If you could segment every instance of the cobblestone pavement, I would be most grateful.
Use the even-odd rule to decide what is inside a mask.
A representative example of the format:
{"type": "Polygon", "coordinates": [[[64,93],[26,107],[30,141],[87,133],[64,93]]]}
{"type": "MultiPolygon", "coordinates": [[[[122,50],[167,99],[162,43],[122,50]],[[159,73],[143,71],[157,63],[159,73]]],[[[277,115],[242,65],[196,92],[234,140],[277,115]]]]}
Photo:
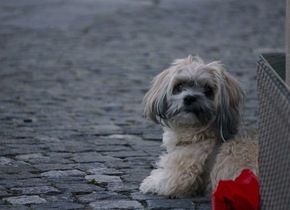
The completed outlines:
{"type": "Polygon", "coordinates": [[[250,0],[119,0],[0,0],[0,180],[0,209],[170,209],[211,209],[210,198],[201,196],[183,199],[167,199],[161,196],[141,194],[138,190],[141,180],[149,174],[160,152],[161,128],[142,118],[142,98],[148,87],[150,80],[176,58],[181,58],[191,54],[198,54],[207,61],[222,60],[228,70],[242,82],[247,92],[244,113],[244,121],[246,125],[257,126],[256,67],[259,53],[264,49],[284,49],[284,27],[285,1],[261,0],[254,1],[250,0]]]}

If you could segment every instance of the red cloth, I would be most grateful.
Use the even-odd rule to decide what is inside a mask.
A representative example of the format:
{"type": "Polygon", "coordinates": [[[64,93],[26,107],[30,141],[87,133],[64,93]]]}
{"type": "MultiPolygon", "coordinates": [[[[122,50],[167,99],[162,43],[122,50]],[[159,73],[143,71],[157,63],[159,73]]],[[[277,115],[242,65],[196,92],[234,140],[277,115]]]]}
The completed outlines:
{"type": "Polygon", "coordinates": [[[215,190],[212,195],[212,204],[213,210],[259,210],[259,187],[258,180],[257,176],[247,169],[244,169],[241,173],[235,180],[220,180],[215,190]]]}

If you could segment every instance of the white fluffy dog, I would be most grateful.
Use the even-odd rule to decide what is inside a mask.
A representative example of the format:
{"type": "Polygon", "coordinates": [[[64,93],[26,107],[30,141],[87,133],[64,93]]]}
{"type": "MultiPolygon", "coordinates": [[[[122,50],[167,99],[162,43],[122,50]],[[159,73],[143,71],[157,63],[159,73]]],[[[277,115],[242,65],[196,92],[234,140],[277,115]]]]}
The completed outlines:
{"type": "Polygon", "coordinates": [[[198,193],[211,192],[216,186],[219,180],[231,180],[236,178],[244,168],[250,169],[257,175],[258,169],[257,161],[258,151],[257,136],[243,136],[238,134],[240,119],[240,105],[243,100],[244,93],[239,83],[231,76],[227,73],[219,62],[214,62],[206,64],[198,57],[189,56],[184,59],[179,59],[174,62],[171,67],[164,71],[154,78],[151,88],[146,94],[144,98],[144,115],[158,124],[162,124],[164,128],[163,141],[163,145],[166,149],[166,153],[160,156],[157,166],[145,180],[141,183],[140,190],[144,193],[154,193],[170,197],[185,197],[192,196],[198,193]]]}

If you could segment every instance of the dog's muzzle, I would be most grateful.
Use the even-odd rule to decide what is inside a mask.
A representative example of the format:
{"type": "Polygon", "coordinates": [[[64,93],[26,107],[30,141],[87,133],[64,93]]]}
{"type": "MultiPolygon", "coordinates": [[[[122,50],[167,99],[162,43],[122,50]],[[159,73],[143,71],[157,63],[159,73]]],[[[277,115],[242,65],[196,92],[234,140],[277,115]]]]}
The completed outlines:
{"type": "Polygon", "coordinates": [[[192,95],[188,95],[183,98],[184,109],[182,110],[188,114],[194,114],[202,124],[207,124],[211,119],[213,115],[213,110],[211,106],[205,101],[200,98],[200,96],[192,95]]]}
{"type": "Polygon", "coordinates": [[[192,95],[188,95],[184,97],[184,104],[187,106],[191,106],[196,100],[197,102],[197,97],[192,95]]]}

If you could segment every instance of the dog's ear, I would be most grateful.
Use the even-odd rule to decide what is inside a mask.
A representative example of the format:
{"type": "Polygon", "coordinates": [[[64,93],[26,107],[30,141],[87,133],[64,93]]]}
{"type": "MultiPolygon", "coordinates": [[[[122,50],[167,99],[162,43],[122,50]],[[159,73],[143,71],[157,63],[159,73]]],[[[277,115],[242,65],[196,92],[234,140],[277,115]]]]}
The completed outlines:
{"type": "Polygon", "coordinates": [[[221,75],[222,79],[220,81],[219,90],[217,96],[217,101],[216,106],[217,114],[216,121],[217,131],[219,135],[221,140],[225,141],[231,138],[238,132],[241,119],[240,110],[241,105],[243,102],[244,96],[244,92],[238,81],[235,79],[224,70],[222,68],[221,75]]]}
{"type": "Polygon", "coordinates": [[[155,77],[152,82],[149,90],[145,95],[143,100],[144,110],[144,117],[150,119],[154,122],[158,124],[163,124],[164,120],[166,120],[166,114],[168,106],[167,103],[167,91],[169,83],[169,69],[165,70],[155,77]]]}

